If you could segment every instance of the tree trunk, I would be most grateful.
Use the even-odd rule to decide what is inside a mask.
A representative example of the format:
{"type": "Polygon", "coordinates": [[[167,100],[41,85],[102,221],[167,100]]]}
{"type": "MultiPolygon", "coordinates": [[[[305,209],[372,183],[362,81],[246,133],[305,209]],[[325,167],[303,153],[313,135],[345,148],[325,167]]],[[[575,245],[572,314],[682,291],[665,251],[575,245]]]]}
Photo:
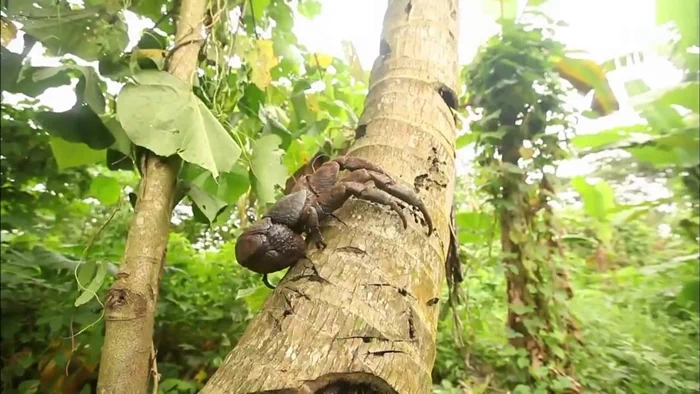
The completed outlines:
{"type": "MultiPolygon", "coordinates": [[[[154,326],[154,317],[162,270],[165,259],[177,177],[180,161],[177,157],[163,158],[148,152],[140,164],[142,175],[134,217],[128,235],[124,258],[114,283],[106,296],[105,337],[101,357],[97,393],[126,393],[131,394],[146,393],[152,354],[152,341],[154,326]]],[[[206,7],[206,0],[182,0],[176,38],[177,43],[191,42],[176,49],[171,55],[168,71],[189,84],[196,69],[201,36],[202,22],[206,7]]]]}
{"type": "MultiPolygon", "coordinates": [[[[553,360],[556,367],[550,366],[550,373],[568,378],[572,386],[565,393],[580,393],[581,385],[572,377],[573,367],[568,358],[560,359],[544,339],[544,335],[553,333],[559,325],[569,335],[581,342],[581,338],[576,323],[568,314],[561,310],[552,311],[550,305],[555,301],[552,296],[546,296],[542,290],[531,290],[549,283],[554,291],[561,291],[570,299],[573,295],[573,291],[568,282],[568,275],[563,267],[557,266],[553,256],[563,251],[555,236],[554,214],[547,202],[546,196],[556,194],[545,174],[540,184],[538,199],[531,202],[520,186],[525,184],[525,176],[509,174],[501,179],[503,185],[502,199],[511,203],[507,209],[504,205],[498,210],[501,223],[501,240],[507,285],[508,311],[507,319],[509,328],[520,335],[512,337],[509,341],[514,347],[526,350],[530,358],[530,366],[534,371],[553,360]],[[530,239],[521,244],[513,239],[514,234],[517,241],[522,237],[530,239]],[[542,220],[543,226],[538,229],[537,220],[542,220]],[[532,307],[531,311],[522,312],[524,307],[532,307]],[[538,219],[537,213],[543,211],[542,219],[538,219]],[[542,257],[533,258],[534,254],[542,257]],[[532,324],[536,320],[540,324],[532,324]]],[[[504,161],[516,166],[521,157],[518,147],[522,145],[522,140],[504,139],[501,149],[504,161]]],[[[565,341],[561,347],[568,350],[568,345],[565,341]]]]}
{"type": "Polygon", "coordinates": [[[397,215],[384,207],[363,201],[351,200],[335,213],[347,226],[330,219],[322,232],[328,245],[324,251],[308,250],[310,261],[302,260],[288,272],[219,369],[209,380],[201,393],[244,393],[280,390],[291,393],[330,392],[334,389],[363,389],[367,392],[431,393],[431,372],[435,357],[435,343],[441,290],[445,276],[444,269],[450,238],[449,227],[455,180],[454,163],[455,122],[450,109],[456,107],[458,14],[457,0],[389,0],[378,57],[373,67],[368,95],[358,131],[358,139],[347,155],[365,158],[381,166],[398,182],[416,188],[432,216],[436,230],[430,238],[421,223],[410,220],[408,229],[404,230],[397,215]]]}

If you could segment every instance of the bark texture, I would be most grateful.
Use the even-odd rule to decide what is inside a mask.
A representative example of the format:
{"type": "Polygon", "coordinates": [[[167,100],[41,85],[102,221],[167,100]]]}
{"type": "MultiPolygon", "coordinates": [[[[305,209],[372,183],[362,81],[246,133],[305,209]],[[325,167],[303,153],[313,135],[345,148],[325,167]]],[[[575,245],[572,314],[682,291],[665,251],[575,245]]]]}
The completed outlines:
{"type": "MultiPolygon", "coordinates": [[[[108,293],[105,302],[106,310],[105,314],[106,328],[101,357],[97,393],[120,393],[137,394],[146,392],[151,368],[152,341],[154,326],[154,317],[162,270],[165,259],[177,177],[180,160],[175,157],[167,158],[159,157],[149,152],[145,154],[140,165],[142,175],[134,217],[128,235],[125,254],[115,281],[108,293]]],[[[203,19],[207,0],[182,0],[175,42],[188,44],[179,46],[170,58],[168,71],[189,84],[196,69],[203,19]]]]}
{"type": "Polygon", "coordinates": [[[389,0],[380,45],[380,55],[374,65],[357,140],[346,154],[367,159],[381,166],[397,181],[417,190],[432,216],[436,230],[430,238],[416,214],[405,231],[397,215],[390,210],[372,203],[352,199],[335,213],[347,226],[331,220],[324,224],[323,234],[329,246],[323,251],[307,250],[310,261],[302,260],[288,272],[219,369],[209,380],[202,393],[247,393],[256,392],[321,393],[338,392],[431,393],[431,372],[435,357],[435,344],[439,305],[450,235],[450,217],[455,182],[454,159],[455,123],[450,107],[455,107],[458,78],[457,46],[458,28],[457,0],[389,0]]]}

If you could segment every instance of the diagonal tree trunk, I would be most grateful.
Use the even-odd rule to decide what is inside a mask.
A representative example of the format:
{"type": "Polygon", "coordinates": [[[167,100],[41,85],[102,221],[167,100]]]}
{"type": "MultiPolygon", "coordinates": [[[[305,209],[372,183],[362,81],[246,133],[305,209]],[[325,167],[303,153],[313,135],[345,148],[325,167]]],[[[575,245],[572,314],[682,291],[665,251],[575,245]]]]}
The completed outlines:
{"type": "MultiPolygon", "coordinates": [[[[155,311],[162,269],[165,259],[171,217],[174,203],[177,172],[180,162],[178,158],[163,158],[147,152],[139,164],[142,175],[134,217],[128,235],[124,257],[115,281],[106,297],[105,308],[105,337],[101,355],[97,393],[126,393],[131,394],[146,393],[153,353],[152,344],[155,311]]],[[[175,43],[180,43],[171,54],[168,71],[189,84],[196,69],[203,21],[207,2],[203,0],[182,0],[175,43]]]]}
{"type": "Polygon", "coordinates": [[[365,201],[352,200],[335,213],[348,227],[333,221],[328,223],[323,233],[328,245],[324,251],[310,250],[306,252],[313,264],[304,259],[293,267],[266,301],[261,312],[253,319],[240,341],[201,393],[243,393],[282,390],[286,392],[329,392],[333,389],[372,389],[376,392],[427,393],[431,392],[431,372],[435,357],[435,341],[441,291],[445,275],[444,268],[450,240],[450,218],[455,180],[454,163],[455,122],[450,108],[456,107],[458,17],[457,0],[390,0],[384,23],[379,56],[373,67],[368,95],[357,133],[358,139],[347,154],[368,159],[382,167],[399,182],[416,188],[433,218],[436,230],[429,238],[425,226],[410,220],[408,229],[404,230],[398,217],[392,211],[365,201]]]}

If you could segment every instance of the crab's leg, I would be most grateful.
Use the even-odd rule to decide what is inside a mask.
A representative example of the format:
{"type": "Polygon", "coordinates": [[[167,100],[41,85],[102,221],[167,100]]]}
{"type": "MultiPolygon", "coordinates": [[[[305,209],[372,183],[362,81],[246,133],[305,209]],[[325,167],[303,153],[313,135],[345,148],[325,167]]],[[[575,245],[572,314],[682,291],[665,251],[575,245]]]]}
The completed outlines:
{"type": "Polygon", "coordinates": [[[327,245],[319,229],[319,219],[318,214],[316,210],[313,206],[307,206],[304,210],[301,219],[303,223],[309,234],[307,238],[307,245],[312,241],[314,241],[318,249],[324,249],[327,245]]]}
{"type": "Polygon", "coordinates": [[[428,235],[431,235],[433,230],[433,224],[432,219],[423,202],[417,194],[410,189],[397,183],[391,178],[385,174],[369,172],[370,176],[378,188],[407,203],[419,209],[423,215],[428,229],[428,235]]]}
{"type": "Polygon", "coordinates": [[[433,228],[432,220],[424,204],[417,194],[411,190],[395,182],[392,178],[385,174],[368,171],[364,169],[360,169],[352,172],[346,177],[340,180],[340,183],[358,183],[362,184],[371,181],[375,184],[377,188],[401,200],[410,205],[417,207],[423,215],[428,229],[428,235],[432,234],[433,228]]]}
{"type": "Polygon", "coordinates": [[[388,206],[398,214],[405,229],[407,226],[407,222],[404,214],[399,206],[394,201],[388,193],[373,187],[368,187],[362,183],[343,180],[334,187],[331,192],[331,195],[334,202],[338,202],[343,201],[338,205],[340,205],[350,197],[353,196],[357,198],[377,203],[388,206]]]}
{"type": "Polygon", "coordinates": [[[386,174],[383,169],[376,165],[364,159],[356,157],[345,156],[341,156],[331,161],[337,162],[339,165],[341,170],[355,171],[358,170],[367,170],[382,174],[386,174]]]}

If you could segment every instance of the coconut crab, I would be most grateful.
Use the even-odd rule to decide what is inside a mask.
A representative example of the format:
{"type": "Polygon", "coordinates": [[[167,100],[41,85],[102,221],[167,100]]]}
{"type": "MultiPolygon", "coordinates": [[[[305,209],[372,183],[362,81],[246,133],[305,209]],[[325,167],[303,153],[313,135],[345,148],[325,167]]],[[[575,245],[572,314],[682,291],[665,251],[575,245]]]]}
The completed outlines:
{"type": "Polygon", "coordinates": [[[323,164],[311,174],[303,175],[292,189],[290,193],[275,203],[262,219],[251,225],[239,236],[235,248],[236,257],[239,264],[257,273],[263,274],[263,282],[270,287],[266,275],[294,265],[300,259],[305,257],[305,249],[312,240],[319,249],[325,248],[326,244],[319,230],[319,223],[329,217],[334,217],[333,212],[343,206],[350,196],[388,206],[399,215],[405,230],[408,224],[401,207],[391,198],[394,197],[420,210],[424,218],[424,223],[428,228],[428,236],[433,230],[432,220],[425,206],[416,193],[397,183],[378,166],[361,158],[345,156],[340,156],[323,164]],[[339,173],[344,170],[350,171],[347,176],[339,178],[339,173]],[[371,180],[374,186],[368,185],[371,180]]]}

